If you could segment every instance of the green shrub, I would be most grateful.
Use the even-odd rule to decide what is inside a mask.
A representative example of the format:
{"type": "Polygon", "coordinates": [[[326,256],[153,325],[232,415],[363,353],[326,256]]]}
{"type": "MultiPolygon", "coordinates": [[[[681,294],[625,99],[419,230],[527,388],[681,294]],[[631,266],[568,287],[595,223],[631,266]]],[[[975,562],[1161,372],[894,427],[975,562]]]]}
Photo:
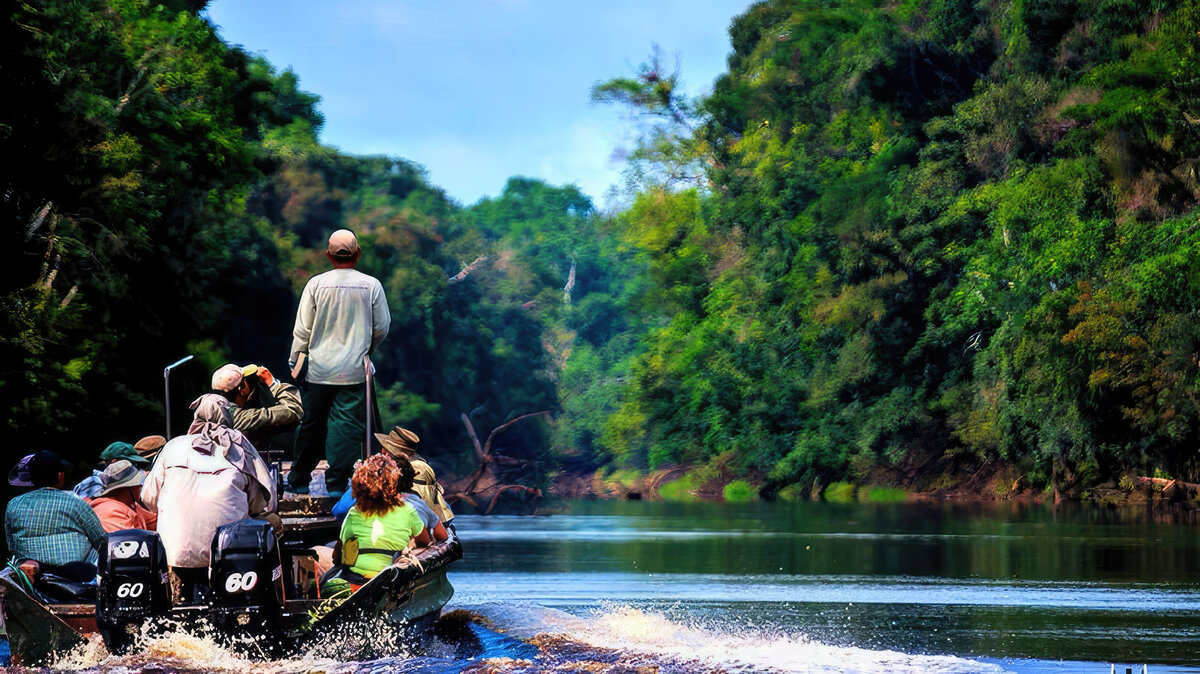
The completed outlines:
{"type": "Polygon", "coordinates": [[[788,502],[795,502],[805,500],[802,488],[800,484],[789,484],[778,491],[777,496],[780,500],[788,502]]]}
{"type": "Polygon", "coordinates": [[[730,482],[724,486],[723,491],[724,501],[732,503],[743,503],[752,501],[757,499],[757,493],[753,486],[746,481],[738,479],[730,482]]]}
{"type": "Polygon", "coordinates": [[[902,489],[891,487],[872,486],[859,492],[859,498],[864,501],[874,503],[895,503],[906,502],[908,499],[908,493],[902,489]]]}
{"type": "Polygon", "coordinates": [[[854,502],[857,488],[854,484],[846,482],[833,482],[824,490],[824,498],[826,501],[843,503],[854,502]]]}
{"type": "Polygon", "coordinates": [[[665,500],[669,501],[684,502],[695,501],[699,499],[696,493],[697,485],[694,476],[689,474],[675,480],[661,484],[658,488],[659,495],[665,500]]]}

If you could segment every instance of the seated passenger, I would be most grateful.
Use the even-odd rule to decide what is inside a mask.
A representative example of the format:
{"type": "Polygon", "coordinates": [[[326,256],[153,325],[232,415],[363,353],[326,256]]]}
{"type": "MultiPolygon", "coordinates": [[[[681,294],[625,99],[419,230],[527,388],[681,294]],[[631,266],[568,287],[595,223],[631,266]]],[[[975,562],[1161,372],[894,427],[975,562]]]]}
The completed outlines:
{"type": "Polygon", "coordinates": [[[158,517],[157,528],[169,562],[182,584],[206,585],[212,538],[219,526],[251,517],[271,521],[275,526],[277,536],[282,534],[281,522],[275,513],[276,495],[274,485],[265,462],[241,433],[233,428],[233,404],[220,395],[206,394],[191,404],[196,413],[188,434],[174,438],[164,446],[149,472],[142,487],[142,500],[158,517]]]}
{"type": "Polygon", "coordinates": [[[394,456],[403,456],[411,463],[415,473],[413,489],[443,523],[449,526],[455,517],[442,495],[442,489],[431,466],[417,453],[417,446],[420,441],[418,434],[397,425],[387,434],[376,433],[375,437],[380,443],[383,449],[394,456]]]}
{"type": "Polygon", "coordinates": [[[429,538],[415,509],[406,503],[399,491],[400,471],[393,459],[385,454],[377,454],[358,464],[351,479],[351,487],[356,501],[343,522],[333,556],[338,563],[330,574],[323,578],[323,591],[326,595],[335,594],[348,588],[355,589],[387,567],[414,541],[428,545],[429,538]]]}
{"type": "Polygon", "coordinates": [[[280,432],[291,430],[299,424],[303,413],[302,401],[297,387],[274,378],[267,368],[253,364],[243,367],[230,363],[223,366],[214,372],[211,382],[214,391],[223,395],[236,405],[233,427],[243,433],[261,453],[268,449],[273,437],[280,432]]]}
{"type": "Polygon", "coordinates": [[[99,457],[98,468],[94,469],[91,475],[76,485],[73,490],[76,496],[86,499],[97,497],[102,489],[100,477],[104,469],[115,461],[126,460],[141,468],[149,468],[151,460],[144,456],[132,445],[126,442],[118,441],[109,444],[99,457]]]}
{"type": "Polygon", "coordinates": [[[138,468],[128,461],[123,459],[110,464],[101,474],[101,490],[98,496],[87,501],[100,520],[102,526],[106,532],[135,529],[155,530],[157,515],[142,506],[139,501],[146,472],[138,468]]]}
{"type": "Polygon", "coordinates": [[[38,488],[14,498],[7,505],[5,516],[5,536],[8,549],[21,563],[22,570],[32,578],[39,572],[48,572],[76,582],[92,582],[96,577],[97,546],[105,533],[97,516],[88,505],[68,491],[63,490],[70,465],[53,451],[43,450],[24,458],[10,474],[9,483],[18,486],[32,486],[38,488]]]}
{"type": "MultiPolygon", "coordinates": [[[[430,544],[444,541],[448,538],[448,534],[438,517],[419,495],[412,489],[415,472],[410,462],[402,456],[392,456],[400,472],[400,476],[397,487],[404,497],[406,502],[416,510],[422,522],[425,531],[429,533],[431,538],[430,544]]],[[[332,508],[332,514],[337,517],[344,517],[356,502],[352,491],[348,491],[332,508]]]]}
{"type": "Polygon", "coordinates": [[[144,459],[148,465],[151,465],[166,442],[166,437],[159,435],[152,435],[141,438],[138,442],[134,444],[134,448],[140,457],[144,459]]]}

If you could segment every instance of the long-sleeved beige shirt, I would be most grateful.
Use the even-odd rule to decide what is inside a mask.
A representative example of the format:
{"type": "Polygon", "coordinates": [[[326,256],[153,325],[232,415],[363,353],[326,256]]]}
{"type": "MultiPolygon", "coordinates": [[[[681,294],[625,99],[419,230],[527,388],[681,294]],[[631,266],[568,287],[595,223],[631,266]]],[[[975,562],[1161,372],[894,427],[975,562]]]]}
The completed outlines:
{"type": "Polygon", "coordinates": [[[296,362],[300,353],[308,353],[307,382],[318,384],[359,385],[365,381],[364,357],[373,351],[387,335],[390,325],[390,313],[382,286],[377,279],[352,269],[335,269],[314,277],[305,285],[297,312],[290,362],[296,362]]]}

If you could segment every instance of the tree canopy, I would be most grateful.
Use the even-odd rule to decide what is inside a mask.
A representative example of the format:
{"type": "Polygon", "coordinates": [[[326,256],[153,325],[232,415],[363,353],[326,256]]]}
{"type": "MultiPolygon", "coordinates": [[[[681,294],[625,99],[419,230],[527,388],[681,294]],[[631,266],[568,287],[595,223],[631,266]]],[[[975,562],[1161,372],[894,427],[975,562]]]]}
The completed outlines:
{"type": "Polygon", "coordinates": [[[178,390],[200,392],[210,370],[226,360],[283,366],[298,292],[310,276],[325,270],[324,239],[340,226],[356,231],[365,249],[361,269],[383,281],[393,313],[393,331],[376,356],[384,421],[416,427],[444,467],[460,469],[471,452],[459,415],[489,429],[525,413],[550,410],[553,418],[512,427],[504,450],[546,471],[721,464],[775,488],[809,489],[847,478],[928,489],[990,466],[1008,466],[1032,483],[1079,491],[1135,471],[1198,478],[1200,239],[1197,210],[1200,145],[1200,18],[1197,2],[905,0],[901,2],[770,0],[753,5],[731,25],[728,69],[703,99],[683,98],[656,48],[637,72],[594,85],[594,101],[629,106],[653,120],[631,160],[626,204],[603,214],[576,188],[513,176],[499,196],[464,207],[429,182],[422,168],[402,158],[349,155],[321,145],[319,99],[301,89],[299,76],[222,42],[194,3],[93,0],[17,4],[0,23],[5,51],[0,118],[4,285],[0,288],[0,387],[7,431],[18,447],[54,447],[88,460],[108,442],[161,429],[161,367],[189,352],[200,364],[179,370],[178,390]]]}

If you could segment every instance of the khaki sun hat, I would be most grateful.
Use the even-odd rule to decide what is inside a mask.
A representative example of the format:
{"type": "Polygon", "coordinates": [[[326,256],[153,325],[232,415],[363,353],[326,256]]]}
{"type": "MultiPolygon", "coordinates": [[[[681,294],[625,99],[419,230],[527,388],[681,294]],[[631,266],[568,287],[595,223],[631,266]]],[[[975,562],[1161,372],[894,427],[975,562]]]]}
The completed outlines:
{"type": "Polygon", "coordinates": [[[97,496],[103,496],[121,488],[138,486],[142,485],[148,473],[136,467],[129,461],[122,459],[107,466],[100,476],[101,490],[97,496]]]}
{"type": "Polygon", "coordinates": [[[400,455],[411,456],[415,454],[420,440],[416,433],[396,425],[388,434],[376,433],[375,437],[381,444],[384,450],[393,455],[400,455]]]}

